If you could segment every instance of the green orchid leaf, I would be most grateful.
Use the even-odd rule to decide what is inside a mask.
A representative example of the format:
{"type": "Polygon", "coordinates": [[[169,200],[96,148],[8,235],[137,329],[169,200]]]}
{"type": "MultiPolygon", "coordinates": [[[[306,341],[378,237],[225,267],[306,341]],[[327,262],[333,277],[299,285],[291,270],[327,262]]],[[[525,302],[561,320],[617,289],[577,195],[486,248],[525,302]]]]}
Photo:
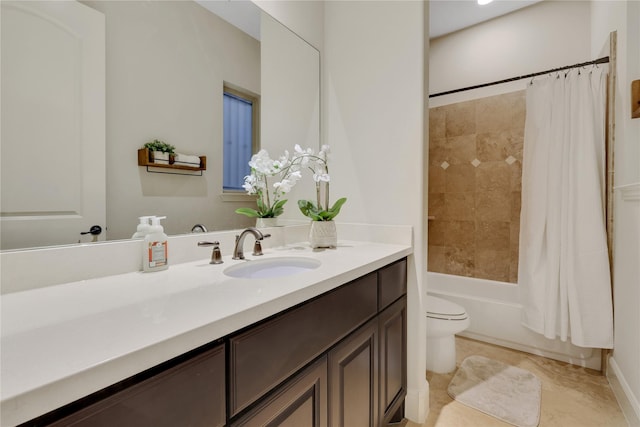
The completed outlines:
{"type": "Polygon", "coordinates": [[[236,213],[248,216],[248,217],[255,218],[260,217],[260,215],[256,210],[249,208],[239,208],[235,210],[236,213]]]}
{"type": "Polygon", "coordinates": [[[298,206],[300,210],[304,216],[309,216],[309,213],[313,206],[313,203],[307,200],[298,200],[298,206]]]}
{"type": "Polygon", "coordinates": [[[342,206],[347,200],[346,198],[339,198],[329,210],[330,212],[334,213],[334,216],[338,214],[339,213],[342,206]]]}
{"type": "Polygon", "coordinates": [[[274,218],[280,215],[284,212],[283,206],[286,202],[286,200],[282,200],[277,202],[267,211],[263,217],[268,218],[274,218]]]}
{"type": "Polygon", "coordinates": [[[285,200],[280,200],[275,203],[273,207],[273,210],[282,210],[284,205],[287,201],[286,198],[285,200]]]}
{"type": "Polygon", "coordinates": [[[261,197],[257,197],[256,202],[258,207],[258,211],[264,213],[268,211],[269,209],[263,202],[261,197]]]}
{"type": "Polygon", "coordinates": [[[316,205],[312,202],[307,200],[299,200],[298,203],[301,212],[306,216],[310,218],[315,221],[330,221],[338,215],[342,206],[346,202],[346,198],[342,198],[337,200],[333,206],[328,210],[319,210],[316,205]]]}
{"type": "Polygon", "coordinates": [[[313,202],[306,200],[299,200],[298,203],[301,212],[306,216],[310,218],[315,221],[319,221],[323,219],[319,216],[318,210],[316,206],[313,202]]]}

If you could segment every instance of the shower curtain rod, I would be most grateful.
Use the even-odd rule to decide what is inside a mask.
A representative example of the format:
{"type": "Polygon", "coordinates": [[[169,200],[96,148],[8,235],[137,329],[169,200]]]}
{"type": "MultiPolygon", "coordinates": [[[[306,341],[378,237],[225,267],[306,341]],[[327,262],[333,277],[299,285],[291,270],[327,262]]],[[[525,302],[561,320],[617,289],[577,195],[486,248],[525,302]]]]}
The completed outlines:
{"type": "Polygon", "coordinates": [[[451,94],[474,89],[505,83],[533,77],[547,74],[559,71],[585,66],[605,63],[609,63],[609,57],[607,56],[598,59],[586,62],[539,72],[521,76],[514,77],[493,82],[476,85],[458,89],[451,90],[429,95],[429,98],[431,98],[451,94]]]}

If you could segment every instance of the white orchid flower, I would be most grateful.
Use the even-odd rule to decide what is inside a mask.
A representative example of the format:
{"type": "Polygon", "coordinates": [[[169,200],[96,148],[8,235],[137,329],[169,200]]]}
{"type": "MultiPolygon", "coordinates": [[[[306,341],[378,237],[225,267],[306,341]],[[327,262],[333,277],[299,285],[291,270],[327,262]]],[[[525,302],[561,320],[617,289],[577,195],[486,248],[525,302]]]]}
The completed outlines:
{"type": "Polygon", "coordinates": [[[313,178],[316,183],[323,182],[330,182],[330,178],[329,174],[325,173],[314,173],[313,176],[313,178]]]}
{"type": "Polygon", "coordinates": [[[313,150],[310,147],[305,150],[303,150],[299,144],[296,144],[294,148],[295,152],[299,155],[301,156],[306,155],[313,154],[313,150]]]}

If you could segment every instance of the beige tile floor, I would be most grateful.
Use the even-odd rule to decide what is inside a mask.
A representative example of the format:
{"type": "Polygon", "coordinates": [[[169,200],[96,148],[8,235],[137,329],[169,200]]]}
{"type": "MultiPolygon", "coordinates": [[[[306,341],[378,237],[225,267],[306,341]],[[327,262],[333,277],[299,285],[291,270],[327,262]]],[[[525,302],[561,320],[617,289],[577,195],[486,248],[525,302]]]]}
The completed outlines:
{"type": "MultiPolygon", "coordinates": [[[[539,427],[627,427],[628,425],[605,377],[598,372],[526,353],[468,339],[457,337],[456,342],[458,366],[466,356],[479,355],[495,359],[527,370],[535,374],[542,382],[541,414],[539,427]]],[[[450,374],[435,374],[428,371],[427,376],[430,386],[430,410],[426,423],[421,426],[409,421],[405,427],[509,427],[509,424],[465,406],[451,399],[447,393],[447,387],[455,372],[450,374]]]]}

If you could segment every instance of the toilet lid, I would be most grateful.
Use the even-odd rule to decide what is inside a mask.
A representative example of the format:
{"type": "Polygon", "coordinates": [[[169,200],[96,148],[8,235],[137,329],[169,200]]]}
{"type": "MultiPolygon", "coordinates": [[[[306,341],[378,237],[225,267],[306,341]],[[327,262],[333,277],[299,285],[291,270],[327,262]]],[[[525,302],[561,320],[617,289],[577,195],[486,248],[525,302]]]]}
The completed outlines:
{"type": "Polygon", "coordinates": [[[447,300],[429,295],[426,297],[426,310],[427,317],[446,320],[465,320],[468,316],[464,308],[457,304],[447,300]]]}

